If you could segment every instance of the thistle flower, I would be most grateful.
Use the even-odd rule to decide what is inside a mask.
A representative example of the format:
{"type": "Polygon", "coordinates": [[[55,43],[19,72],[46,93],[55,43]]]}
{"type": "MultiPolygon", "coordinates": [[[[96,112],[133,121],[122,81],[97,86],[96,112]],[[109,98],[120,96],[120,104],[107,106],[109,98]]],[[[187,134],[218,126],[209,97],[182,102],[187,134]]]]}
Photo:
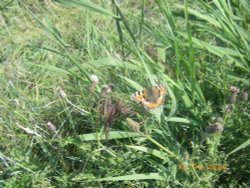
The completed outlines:
{"type": "Polygon", "coordinates": [[[206,128],[206,132],[204,134],[200,143],[201,146],[205,140],[209,135],[210,134],[218,133],[222,133],[224,129],[224,121],[222,117],[217,117],[215,121],[216,122],[210,125],[210,126],[206,128]]]}
{"type": "Polygon", "coordinates": [[[217,117],[215,123],[209,126],[206,131],[208,134],[219,133],[221,133],[224,129],[224,122],[222,117],[217,117]]]}
{"type": "Polygon", "coordinates": [[[236,102],[237,98],[237,94],[239,93],[239,89],[237,87],[233,86],[231,86],[230,89],[231,94],[230,97],[230,103],[233,104],[236,102]]]}
{"type": "Polygon", "coordinates": [[[239,91],[239,89],[237,87],[233,86],[230,87],[230,92],[233,93],[238,93],[239,91]]]}
{"type": "Polygon", "coordinates": [[[61,87],[57,87],[57,89],[56,89],[62,99],[66,99],[67,98],[67,94],[65,92],[61,87]]]}
{"type": "Polygon", "coordinates": [[[209,126],[206,131],[206,132],[210,134],[217,133],[221,133],[222,132],[224,128],[223,129],[223,124],[216,122],[214,124],[209,126]]]}
{"type": "Polygon", "coordinates": [[[88,89],[89,93],[93,93],[95,89],[97,82],[98,84],[99,79],[96,75],[92,74],[90,77],[91,84],[89,85],[88,89]]]}

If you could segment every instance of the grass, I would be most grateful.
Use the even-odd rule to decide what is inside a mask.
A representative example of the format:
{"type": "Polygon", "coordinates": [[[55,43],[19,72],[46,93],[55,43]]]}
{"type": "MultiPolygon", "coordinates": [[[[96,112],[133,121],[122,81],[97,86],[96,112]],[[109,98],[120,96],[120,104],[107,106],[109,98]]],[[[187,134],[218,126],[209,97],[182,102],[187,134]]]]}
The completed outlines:
{"type": "Polygon", "coordinates": [[[0,185],[4,187],[190,187],[249,187],[249,111],[249,101],[248,97],[249,87],[250,38],[249,34],[250,6],[247,0],[237,1],[214,0],[210,1],[135,1],[87,1],[83,0],[73,1],[33,1],[5,0],[0,3],[0,73],[0,135],[1,160],[0,169],[0,185]],[[166,101],[163,106],[152,110],[145,110],[141,104],[132,103],[129,96],[137,90],[150,87],[157,84],[164,84],[167,89],[166,101]],[[98,82],[93,78],[93,74],[98,77],[98,82]]]}

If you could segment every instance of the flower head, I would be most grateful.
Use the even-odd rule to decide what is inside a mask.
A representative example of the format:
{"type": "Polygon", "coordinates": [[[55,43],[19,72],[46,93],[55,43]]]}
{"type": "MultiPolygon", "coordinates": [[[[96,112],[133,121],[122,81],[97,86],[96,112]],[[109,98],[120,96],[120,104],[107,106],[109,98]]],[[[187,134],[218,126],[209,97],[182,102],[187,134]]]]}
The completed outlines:
{"type": "Polygon", "coordinates": [[[231,94],[230,97],[230,103],[233,104],[237,101],[237,94],[239,93],[239,89],[237,87],[233,86],[231,86],[230,89],[231,94]]]}
{"type": "Polygon", "coordinates": [[[96,75],[92,74],[90,77],[91,82],[94,83],[98,83],[99,79],[96,75]]]}
{"type": "Polygon", "coordinates": [[[209,134],[217,133],[221,133],[224,129],[224,121],[222,117],[217,117],[215,121],[215,123],[214,123],[207,128],[206,132],[209,134]]]}
{"type": "Polygon", "coordinates": [[[231,93],[237,93],[235,94],[239,93],[239,89],[237,87],[233,86],[231,86],[229,90],[230,90],[231,93]]]}

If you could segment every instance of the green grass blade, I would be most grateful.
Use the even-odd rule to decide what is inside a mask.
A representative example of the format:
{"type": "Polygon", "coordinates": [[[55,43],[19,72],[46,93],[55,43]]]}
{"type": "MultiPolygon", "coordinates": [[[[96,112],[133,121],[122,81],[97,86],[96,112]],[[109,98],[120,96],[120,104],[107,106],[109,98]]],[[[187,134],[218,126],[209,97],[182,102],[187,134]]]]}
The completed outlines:
{"type": "Polygon", "coordinates": [[[152,155],[156,157],[165,161],[168,160],[168,156],[169,157],[167,153],[154,149],[153,149],[146,147],[140,146],[126,145],[127,148],[131,148],[135,150],[144,152],[150,155],[152,155]]]}
{"type": "Polygon", "coordinates": [[[112,177],[102,178],[94,180],[92,181],[127,181],[131,180],[129,181],[135,180],[133,181],[138,180],[164,180],[164,176],[158,173],[146,173],[142,174],[136,174],[121,176],[112,177]]]}
{"type": "Polygon", "coordinates": [[[112,16],[114,18],[119,18],[111,12],[94,3],[89,0],[69,0],[71,1],[65,0],[56,0],[59,2],[63,4],[72,6],[86,8],[97,13],[103,14],[108,16],[112,16]]]}
{"type": "Polygon", "coordinates": [[[226,155],[228,156],[240,150],[245,148],[250,145],[250,139],[249,139],[246,141],[238,147],[232,151],[228,154],[226,155]]]}
{"type": "MultiPolygon", "coordinates": [[[[187,8],[188,13],[193,15],[200,19],[204,20],[213,25],[219,28],[222,28],[220,24],[220,22],[219,22],[211,16],[210,16],[207,14],[205,14],[191,8],[187,8]]],[[[177,4],[176,4],[173,6],[179,9],[183,9],[183,10],[185,9],[185,5],[177,4]]]]}
{"type": "MultiPolygon", "coordinates": [[[[82,142],[93,141],[100,140],[104,140],[106,139],[105,134],[101,133],[92,133],[88,134],[80,135],[64,138],[60,140],[56,140],[54,141],[58,141],[63,145],[73,144],[78,145],[82,143],[82,142]]],[[[139,133],[133,132],[115,131],[110,131],[109,134],[109,140],[116,139],[132,138],[135,137],[141,137],[141,134],[139,133]]]]}
{"type": "Polygon", "coordinates": [[[195,123],[193,121],[186,118],[174,117],[170,117],[165,119],[168,120],[166,121],[180,123],[190,124],[193,123],[191,124],[195,123]]]}

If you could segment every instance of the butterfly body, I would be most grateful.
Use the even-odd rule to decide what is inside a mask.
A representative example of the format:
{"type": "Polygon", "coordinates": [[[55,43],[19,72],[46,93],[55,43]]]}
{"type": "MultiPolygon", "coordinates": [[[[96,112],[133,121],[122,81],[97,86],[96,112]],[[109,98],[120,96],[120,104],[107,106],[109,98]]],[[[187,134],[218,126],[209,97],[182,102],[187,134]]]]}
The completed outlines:
{"type": "Polygon", "coordinates": [[[131,95],[131,100],[132,100],[138,103],[142,103],[145,108],[148,109],[152,109],[156,108],[160,106],[164,103],[165,96],[166,94],[166,90],[165,86],[161,85],[157,85],[150,88],[146,89],[139,91],[138,91],[131,95]]]}

